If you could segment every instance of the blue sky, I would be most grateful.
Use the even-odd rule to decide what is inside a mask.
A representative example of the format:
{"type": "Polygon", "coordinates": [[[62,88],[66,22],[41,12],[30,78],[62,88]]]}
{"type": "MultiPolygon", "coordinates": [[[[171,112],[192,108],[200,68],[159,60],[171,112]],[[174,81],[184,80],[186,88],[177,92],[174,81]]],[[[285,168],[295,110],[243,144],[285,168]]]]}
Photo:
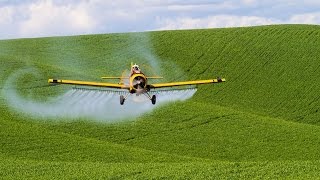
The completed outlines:
{"type": "Polygon", "coordinates": [[[33,0],[0,0],[0,39],[71,35],[86,34],[144,31],[161,30],[205,28],[230,27],[276,24],[320,24],[320,0],[306,0],[302,1],[296,0],[241,0],[237,1],[233,0],[169,0],[127,0],[129,1],[119,0],[33,0]]]}

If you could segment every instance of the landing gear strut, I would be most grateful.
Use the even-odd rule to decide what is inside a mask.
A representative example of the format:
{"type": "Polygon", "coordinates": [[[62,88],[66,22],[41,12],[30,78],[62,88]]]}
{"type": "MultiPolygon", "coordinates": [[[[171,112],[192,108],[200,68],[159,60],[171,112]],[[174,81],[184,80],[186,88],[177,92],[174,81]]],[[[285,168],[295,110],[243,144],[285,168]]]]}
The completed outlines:
{"type": "MultiPolygon", "coordinates": [[[[154,106],[156,103],[156,95],[152,95],[152,98],[148,93],[144,93],[144,95],[146,95],[151,101],[154,106]]],[[[120,96],[120,105],[123,105],[128,95],[125,96],[121,95],[120,96]]]]}
{"type": "Polygon", "coordinates": [[[147,92],[143,94],[150,99],[153,105],[157,104],[156,103],[156,95],[152,95],[152,98],[147,92]]]}

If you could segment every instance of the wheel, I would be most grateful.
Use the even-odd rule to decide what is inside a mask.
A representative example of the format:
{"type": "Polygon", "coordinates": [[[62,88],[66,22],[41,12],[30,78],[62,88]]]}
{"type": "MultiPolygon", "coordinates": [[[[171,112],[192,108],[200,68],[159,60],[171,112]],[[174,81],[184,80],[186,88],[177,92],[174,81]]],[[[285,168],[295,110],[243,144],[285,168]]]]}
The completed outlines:
{"type": "Polygon", "coordinates": [[[122,94],[120,97],[120,105],[123,105],[125,100],[124,96],[122,94]]]}
{"type": "Polygon", "coordinates": [[[156,103],[156,96],[154,94],[151,99],[152,104],[155,105],[156,103]]]}

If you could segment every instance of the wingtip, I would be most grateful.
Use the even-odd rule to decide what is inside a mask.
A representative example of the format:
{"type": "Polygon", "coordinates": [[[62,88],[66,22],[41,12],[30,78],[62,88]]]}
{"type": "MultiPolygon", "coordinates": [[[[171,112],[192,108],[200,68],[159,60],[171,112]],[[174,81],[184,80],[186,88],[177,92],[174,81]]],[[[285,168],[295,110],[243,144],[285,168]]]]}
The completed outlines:
{"type": "Polygon", "coordinates": [[[52,79],[48,79],[48,81],[49,85],[51,83],[58,83],[62,80],[52,79]]]}
{"type": "Polygon", "coordinates": [[[218,82],[225,82],[227,80],[225,78],[217,77],[218,82]]]}

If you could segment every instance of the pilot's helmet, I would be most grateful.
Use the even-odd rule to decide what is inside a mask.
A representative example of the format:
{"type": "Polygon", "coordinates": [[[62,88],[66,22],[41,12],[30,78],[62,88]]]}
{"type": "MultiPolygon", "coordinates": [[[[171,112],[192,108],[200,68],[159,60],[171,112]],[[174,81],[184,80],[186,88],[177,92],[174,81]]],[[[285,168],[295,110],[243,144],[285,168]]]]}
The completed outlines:
{"type": "Polygon", "coordinates": [[[133,69],[138,70],[139,70],[139,66],[135,64],[134,66],[133,64],[133,69]]]}

